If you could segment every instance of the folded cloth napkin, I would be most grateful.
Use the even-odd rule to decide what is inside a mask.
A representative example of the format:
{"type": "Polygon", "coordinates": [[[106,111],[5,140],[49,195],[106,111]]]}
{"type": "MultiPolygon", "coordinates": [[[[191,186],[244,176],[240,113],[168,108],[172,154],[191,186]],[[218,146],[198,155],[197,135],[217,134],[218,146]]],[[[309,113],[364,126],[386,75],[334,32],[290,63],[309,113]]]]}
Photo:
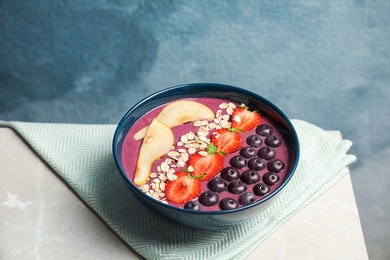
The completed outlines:
{"type": "Polygon", "coordinates": [[[337,140],[321,129],[309,123],[299,120],[292,120],[299,137],[301,148],[301,157],[294,176],[274,203],[262,213],[252,219],[223,230],[202,230],[185,227],[168,221],[148,210],[135,199],[127,188],[114,163],[112,152],[112,140],[116,125],[89,125],[67,124],[11,122],[0,121],[0,125],[11,127],[17,131],[30,145],[79,195],[114,231],[136,251],[146,259],[242,259],[249,255],[253,250],[293,215],[318,197],[343,177],[348,172],[347,166],[356,160],[355,156],[346,154],[353,142],[346,140],[337,140]]]}

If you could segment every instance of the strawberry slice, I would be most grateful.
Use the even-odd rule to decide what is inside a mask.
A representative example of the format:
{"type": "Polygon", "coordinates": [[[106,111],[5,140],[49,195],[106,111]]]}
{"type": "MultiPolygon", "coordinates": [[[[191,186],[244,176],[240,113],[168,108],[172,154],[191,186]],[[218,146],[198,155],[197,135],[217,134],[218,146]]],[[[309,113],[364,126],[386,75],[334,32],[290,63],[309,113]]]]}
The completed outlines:
{"type": "Polygon", "coordinates": [[[232,123],[232,128],[241,131],[248,131],[253,129],[260,124],[261,120],[261,117],[259,113],[255,111],[250,111],[245,105],[241,105],[234,110],[232,116],[231,115],[232,123]]]}
{"type": "Polygon", "coordinates": [[[180,172],[176,172],[177,179],[172,181],[167,181],[165,189],[166,197],[169,201],[173,203],[180,204],[193,199],[199,196],[201,191],[201,186],[200,181],[192,176],[186,172],[182,171],[180,172]]]}
{"type": "Polygon", "coordinates": [[[188,163],[188,167],[189,166],[193,167],[194,171],[190,173],[202,181],[206,181],[211,179],[223,169],[223,155],[217,151],[217,147],[211,144],[208,147],[207,154],[206,156],[198,152],[190,156],[188,163]]]}
{"type": "Polygon", "coordinates": [[[238,151],[243,147],[244,143],[242,139],[238,134],[236,129],[229,129],[224,128],[217,130],[212,134],[211,141],[213,145],[217,146],[217,151],[226,154],[230,154],[238,151]]]}

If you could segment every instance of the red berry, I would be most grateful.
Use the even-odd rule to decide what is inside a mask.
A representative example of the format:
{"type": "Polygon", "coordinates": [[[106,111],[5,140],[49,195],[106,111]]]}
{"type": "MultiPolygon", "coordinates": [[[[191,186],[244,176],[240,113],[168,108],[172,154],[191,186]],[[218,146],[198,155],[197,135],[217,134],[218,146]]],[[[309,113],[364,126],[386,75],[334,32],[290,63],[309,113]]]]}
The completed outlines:
{"type": "Polygon", "coordinates": [[[223,128],[213,132],[211,140],[213,145],[217,146],[217,151],[220,152],[227,154],[230,154],[238,151],[243,147],[244,143],[242,139],[237,132],[233,129],[228,130],[228,129],[223,128]]]}
{"type": "Polygon", "coordinates": [[[211,179],[222,170],[223,166],[223,156],[216,152],[216,148],[209,144],[208,153],[206,156],[198,153],[191,155],[188,162],[188,166],[193,167],[194,171],[190,173],[196,178],[201,181],[206,181],[211,179]]]}
{"type": "Polygon", "coordinates": [[[195,198],[199,196],[201,189],[200,181],[189,174],[185,172],[176,172],[177,179],[172,181],[168,181],[166,185],[165,191],[167,200],[173,203],[180,204],[186,202],[195,198]]]}
{"type": "Polygon", "coordinates": [[[250,111],[246,106],[242,106],[235,109],[231,117],[232,121],[232,128],[235,129],[242,131],[248,131],[253,129],[259,125],[261,121],[261,117],[259,113],[255,111],[250,111]]]}

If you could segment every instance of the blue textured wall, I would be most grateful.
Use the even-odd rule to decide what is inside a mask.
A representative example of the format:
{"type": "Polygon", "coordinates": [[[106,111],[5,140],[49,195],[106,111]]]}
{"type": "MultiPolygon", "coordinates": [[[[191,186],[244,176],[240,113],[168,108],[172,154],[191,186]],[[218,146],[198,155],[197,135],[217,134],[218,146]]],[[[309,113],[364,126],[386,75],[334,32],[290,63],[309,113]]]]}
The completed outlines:
{"type": "Polygon", "coordinates": [[[51,1],[1,0],[0,5],[0,120],[11,120],[83,123],[117,123],[128,108],[147,95],[166,87],[188,82],[215,82],[236,85],[257,92],[280,106],[288,116],[309,121],[325,129],[340,129],[346,138],[355,142],[352,151],[360,160],[352,167],[353,182],[370,256],[378,259],[389,254],[390,236],[377,222],[390,226],[390,202],[377,198],[377,193],[383,198],[390,198],[390,181],[387,163],[390,159],[390,105],[390,1],[337,1],[318,1],[314,0],[286,1],[129,1],[121,0],[51,1]]]}

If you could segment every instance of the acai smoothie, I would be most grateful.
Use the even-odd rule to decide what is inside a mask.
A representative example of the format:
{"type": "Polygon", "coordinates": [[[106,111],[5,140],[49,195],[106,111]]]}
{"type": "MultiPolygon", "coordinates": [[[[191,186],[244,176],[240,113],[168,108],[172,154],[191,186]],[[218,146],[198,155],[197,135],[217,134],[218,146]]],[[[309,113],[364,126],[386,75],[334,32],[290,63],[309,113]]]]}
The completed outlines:
{"type": "Polygon", "coordinates": [[[267,116],[244,104],[237,104],[228,100],[213,98],[187,98],[174,101],[154,109],[139,119],[128,132],[124,141],[122,157],[125,172],[128,176],[144,193],[161,202],[173,206],[191,210],[210,211],[228,210],[251,204],[267,196],[277,189],[284,180],[289,167],[289,150],[283,137],[274,123],[267,116]]]}

